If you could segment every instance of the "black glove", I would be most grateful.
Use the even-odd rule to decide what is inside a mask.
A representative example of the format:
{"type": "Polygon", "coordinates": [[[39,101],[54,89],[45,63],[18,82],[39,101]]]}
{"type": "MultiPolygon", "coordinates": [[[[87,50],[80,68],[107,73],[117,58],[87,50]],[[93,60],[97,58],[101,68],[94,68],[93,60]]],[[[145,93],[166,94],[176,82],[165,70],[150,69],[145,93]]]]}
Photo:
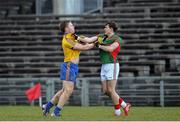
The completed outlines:
{"type": "Polygon", "coordinates": [[[104,35],[103,38],[103,43],[108,37],[108,35],[104,35]]]}
{"type": "Polygon", "coordinates": [[[99,48],[99,44],[97,43],[95,43],[95,45],[98,49],[99,48]]]}
{"type": "Polygon", "coordinates": [[[97,41],[94,43],[97,48],[99,48],[100,45],[102,45],[97,42],[99,41],[97,41]]]}
{"type": "Polygon", "coordinates": [[[76,41],[78,39],[78,35],[77,35],[74,33],[73,35],[76,41]]]}

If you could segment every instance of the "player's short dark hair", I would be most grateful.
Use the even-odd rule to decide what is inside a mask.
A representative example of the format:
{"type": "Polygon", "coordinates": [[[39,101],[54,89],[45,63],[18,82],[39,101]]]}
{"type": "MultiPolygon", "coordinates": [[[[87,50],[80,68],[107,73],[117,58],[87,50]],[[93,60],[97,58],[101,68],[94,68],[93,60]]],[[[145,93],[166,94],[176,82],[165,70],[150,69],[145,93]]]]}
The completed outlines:
{"type": "Polygon", "coordinates": [[[118,29],[118,27],[116,23],[112,21],[108,22],[104,25],[108,25],[111,29],[112,27],[115,33],[118,29]]]}
{"type": "Polygon", "coordinates": [[[66,26],[72,21],[64,21],[60,23],[59,27],[61,32],[65,33],[65,30],[66,26]]]}

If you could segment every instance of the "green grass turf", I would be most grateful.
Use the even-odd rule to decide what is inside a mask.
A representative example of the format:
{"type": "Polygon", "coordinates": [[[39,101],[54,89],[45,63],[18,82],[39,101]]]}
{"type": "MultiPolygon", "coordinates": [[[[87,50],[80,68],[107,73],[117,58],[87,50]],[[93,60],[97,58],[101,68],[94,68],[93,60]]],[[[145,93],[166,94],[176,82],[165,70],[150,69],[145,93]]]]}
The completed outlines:
{"type": "Polygon", "coordinates": [[[115,121],[122,120],[129,121],[127,120],[140,121],[180,121],[180,107],[163,107],[165,108],[157,107],[132,107],[128,117],[123,116],[119,117],[114,116],[113,113],[113,108],[111,107],[95,106],[97,107],[79,107],[65,106],[63,110],[62,111],[62,116],[59,118],[53,118],[49,116],[47,117],[43,117],[42,114],[40,107],[34,106],[36,107],[28,106],[0,106],[0,121],[21,121],[19,120],[28,121],[55,121],[104,121],[115,121]]]}

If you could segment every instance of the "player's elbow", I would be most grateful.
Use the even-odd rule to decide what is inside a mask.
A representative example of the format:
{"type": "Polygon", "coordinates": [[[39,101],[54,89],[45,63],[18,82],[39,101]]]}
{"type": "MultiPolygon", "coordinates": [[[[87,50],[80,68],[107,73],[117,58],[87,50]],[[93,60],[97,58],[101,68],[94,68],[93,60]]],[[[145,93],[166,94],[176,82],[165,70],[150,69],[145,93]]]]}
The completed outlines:
{"type": "Polygon", "coordinates": [[[90,49],[89,45],[77,45],[79,46],[75,46],[74,49],[78,50],[83,51],[90,49]]]}
{"type": "Polygon", "coordinates": [[[114,50],[111,46],[109,49],[109,52],[113,52],[114,50]]]}

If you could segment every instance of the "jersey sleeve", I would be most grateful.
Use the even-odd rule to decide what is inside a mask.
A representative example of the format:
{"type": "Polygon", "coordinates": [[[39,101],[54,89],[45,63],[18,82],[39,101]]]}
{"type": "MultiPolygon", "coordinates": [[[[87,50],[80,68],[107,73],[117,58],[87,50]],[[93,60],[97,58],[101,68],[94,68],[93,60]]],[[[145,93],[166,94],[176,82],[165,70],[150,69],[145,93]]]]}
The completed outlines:
{"type": "Polygon", "coordinates": [[[122,46],[123,42],[122,38],[116,35],[113,40],[115,41],[113,42],[117,42],[121,45],[119,46],[122,46]]]}
{"type": "Polygon", "coordinates": [[[115,36],[114,36],[112,40],[115,42],[116,42],[120,43],[120,39],[117,35],[115,36]]]}
{"type": "Polygon", "coordinates": [[[68,48],[73,48],[74,46],[77,42],[77,40],[76,42],[74,38],[71,34],[67,34],[65,35],[66,43],[63,45],[68,48]]]}

